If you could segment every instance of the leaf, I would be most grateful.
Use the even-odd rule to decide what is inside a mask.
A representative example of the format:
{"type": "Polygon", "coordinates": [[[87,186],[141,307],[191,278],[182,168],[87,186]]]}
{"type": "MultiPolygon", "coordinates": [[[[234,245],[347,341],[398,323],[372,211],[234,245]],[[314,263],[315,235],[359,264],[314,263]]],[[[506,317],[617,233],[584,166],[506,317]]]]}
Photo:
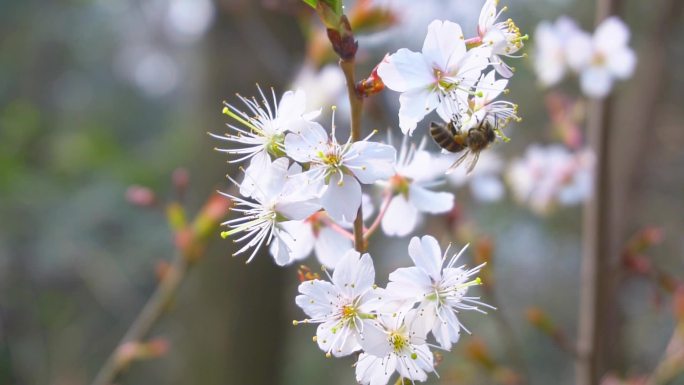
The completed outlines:
{"type": "Polygon", "coordinates": [[[305,3],[311,7],[315,9],[317,9],[316,8],[318,4],[318,0],[301,0],[305,3]]]}
{"type": "Polygon", "coordinates": [[[321,0],[321,1],[329,6],[333,11],[336,15],[341,16],[342,14],[343,1],[341,0],[321,0]]]}

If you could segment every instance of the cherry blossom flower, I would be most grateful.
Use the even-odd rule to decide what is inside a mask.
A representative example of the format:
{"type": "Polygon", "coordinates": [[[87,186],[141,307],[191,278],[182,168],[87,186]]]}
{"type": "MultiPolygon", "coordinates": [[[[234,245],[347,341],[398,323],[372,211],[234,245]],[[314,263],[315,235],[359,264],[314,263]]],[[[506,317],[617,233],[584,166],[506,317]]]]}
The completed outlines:
{"type": "Polygon", "coordinates": [[[456,114],[467,105],[467,98],[482,72],[489,64],[491,48],[482,46],[467,51],[462,30],[458,24],[448,21],[435,20],[429,25],[427,35],[420,53],[403,48],[385,58],[378,68],[378,73],[387,87],[400,93],[399,125],[403,133],[411,135],[420,121],[428,114],[437,108],[444,109],[443,115],[450,115],[456,103],[456,114]]]}
{"type": "MultiPolygon", "coordinates": [[[[477,200],[483,202],[491,202],[498,201],[504,197],[505,193],[505,188],[500,175],[503,168],[503,161],[494,151],[486,151],[481,153],[478,163],[478,167],[468,174],[466,168],[458,168],[447,175],[447,180],[452,186],[461,187],[468,185],[471,195],[477,200]]],[[[456,160],[454,156],[443,157],[448,164],[452,164],[456,160]]]]}
{"type": "Polygon", "coordinates": [[[504,7],[498,13],[496,8],[498,4],[499,0],[487,0],[483,6],[479,18],[477,30],[479,38],[484,45],[491,47],[491,62],[496,71],[502,76],[509,78],[513,76],[513,69],[502,61],[501,56],[514,57],[521,57],[519,56],[512,56],[516,53],[524,46],[523,41],[527,39],[527,35],[521,35],[520,31],[511,18],[505,21],[497,22],[498,17],[508,8],[504,7]]]}
{"type": "MultiPolygon", "coordinates": [[[[283,155],[283,146],[285,134],[292,130],[296,131],[306,122],[315,118],[320,114],[320,110],[306,112],[306,94],[301,89],[285,92],[279,103],[272,89],[273,107],[268,102],[262,90],[258,88],[262,103],[258,102],[256,98],[248,98],[237,95],[247,108],[249,113],[243,112],[227,102],[222,112],[229,116],[242,125],[242,128],[232,124],[227,125],[234,132],[223,135],[209,134],[215,138],[234,144],[234,147],[216,150],[239,157],[229,162],[236,163],[250,159],[250,166],[244,171],[247,178],[256,179],[269,163],[271,155],[278,157],[283,155]]],[[[248,196],[252,193],[246,184],[241,193],[248,196]]]]}
{"type": "Polygon", "coordinates": [[[316,334],[316,341],[318,345],[328,356],[333,355],[338,357],[348,355],[361,349],[360,341],[365,335],[365,331],[369,328],[371,319],[375,318],[375,312],[382,302],[382,290],[374,286],[375,272],[372,259],[368,253],[362,255],[354,250],[349,250],[338,263],[337,267],[330,278],[330,282],[316,279],[304,282],[299,285],[299,294],[296,298],[296,303],[311,318],[293,323],[319,323],[316,334]]]}
{"type": "Polygon", "coordinates": [[[254,202],[225,193],[223,194],[231,199],[238,205],[231,210],[240,213],[240,217],[224,222],[231,229],[220,234],[225,238],[240,233],[244,234],[234,242],[248,241],[235,254],[240,254],[253,247],[253,252],[246,262],[250,262],[262,244],[270,245],[270,251],[277,264],[286,265],[292,261],[291,255],[288,244],[292,242],[292,237],[282,225],[284,221],[305,219],[321,208],[320,202],[314,191],[302,185],[291,177],[301,173],[301,168],[298,164],[294,164],[288,168],[289,162],[288,158],[280,158],[268,164],[261,177],[252,181],[254,202]]]}
{"type": "Polygon", "coordinates": [[[429,330],[422,318],[427,317],[424,312],[413,309],[406,311],[400,311],[387,314],[379,314],[376,320],[364,330],[364,338],[361,342],[364,352],[360,354],[356,366],[356,379],[360,384],[385,385],[396,371],[403,378],[413,381],[427,381],[427,373],[434,371],[434,357],[427,344],[426,337],[429,330]]]}
{"type": "Polygon", "coordinates": [[[588,97],[603,98],[611,91],[614,79],[626,79],[631,76],[636,65],[636,56],[634,52],[628,45],[630,34],[629,28],[617,17],[609,17],[599,24],[592,38],[585,34],[576,34],[568,42],[568,63],[575,70],[580,73],[580,82],[582,90],[588,97]]]}
{"type": "Polygon", "coordinates": [[[559,18],[552,24],[546,21],[541,22],[536,28],[534,37],[535,43],[534,65],[535,71],[540,82],[544,86],[549,87],[554,85],[561,81],[565,74],[568,66],[567,59],[567,42],[578,34],[587,34],[581,31],[575,22],[568,17],[563,16],[559,18]]]}
{"type": "Polygon", "coordinates": [[[339,143],[335,137],[334,122],[331,138],[319,123],[308,123],[299,133],[288,133],[285,139],[285,150],[288,156],[298,162],[309,165],[309,170],[303,173],[301,183],[315,186],[322,189],[321,202],[324,209],[335,221],[352,223],[362,202],[361,183],[370,184],[382,179],[387,179],[393,175],[396,152],[392,146],[365,140],[354,142],[339,143]]]}
{"type": "Polygon", "coordinates": [[[479,297],[472,297],[466,296],[468,288],[480,284],[480,278],[471,279],[474,275],[478,274],[483,265],[467,270],[465,266],[453,267],[467,246],[449,260],[445,266],[447,250],[443,254],[436,239],[430,236],[423,236],[422,238],[414,237],[410,240],[408,252],[416,267],[400,268],[390,274],[387,289],[396,296],[401,296],[420,303],[419,309],[423,310],[425,315],[422,319],[438,343],[445,349],[449,350],[454,342],[458,342],[460,330],[463,326],[456,316],[460,310],[473,310],[483,312],[478,306],[490,307],[479,301],[479,297]]]}
{"type": "Polygon", "coordinates": [[[388,185],[391,189],[393,196],[389,202],[381,224],[384,234],[398,236],[405,236],[412,232],[419,223],[422,217],[421,213],[427,213],[436,214],[448,212],[453,207],[454,195],[447,192],[436,192],[429,190],[439,183],[447,167],[434,167],[437,163],[430,153],[422,149],[422,145],[417,148],[413,146],[409,147],[407,137],[404,136],[397,163],[396,174],[387,182],[378,182],[382,185],[388,185]]]}
{"type": "Polygon", "coordinates": [[[543,147],[538,145],[532,145],[527,150],[523,158],[514,160],[508,169],[506,177],[513,191],[515,198],[520,202],[529,204],[536,213],[543,214],[548,213],[555,205],[573,205],[584,201],[591,193],[594,158],[593,153],[587,149],[574,153],[559,145],[543,147]]]}

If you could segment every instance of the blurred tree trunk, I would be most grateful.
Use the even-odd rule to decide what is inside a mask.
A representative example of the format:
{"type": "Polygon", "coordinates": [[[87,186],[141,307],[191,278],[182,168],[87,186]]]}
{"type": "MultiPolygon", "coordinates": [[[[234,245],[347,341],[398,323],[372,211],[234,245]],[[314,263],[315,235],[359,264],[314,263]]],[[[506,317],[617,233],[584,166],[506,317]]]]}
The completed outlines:
{"type": "MultiPolygon", "coordinates": [[[[184,324],[195,326],[183,332],[183,357],[179,359],[185,367],[177,367],[174,382],[179,384],[198,383],[209,385],[275,385],[280,382],[286,331],[292,324],[285,312],[289,308],[288,297],[292,303],[294,293],[283,293],[286,281],[296,278],[293,270],[277,267],[265,246],[249,265],[244,264],[249,255],[230,256],[235,249],[231,240],[217,242],[214,249],[193,273],[185,301],[191,308],[183,312],[184,324]]],[[[299,30],[295,19],[286,15],[265,11],[259,1],[224,1],[217,3],[217,16],[202,53],[203,66],[197,100],[201,114],[194,129],[207,139],[201,141],[198,156],[192,169],[197,170],[193,188],[202,191],[227,190],[231,183],[224,177],[228,172],[240,181],[239,171],[226,163],[227,156],[212,150],[225,145],[204,135],[208,131],[219,134],[226,132],[227,117],[221,114],[222,101],[226,100],[237,107],[244,107],[237,100],[235,93],[247,96],[257,95],[255,84],[259,84],[267,95],[271,86],[279,96],[288,85],[296,69],[291,60],[296,62],[303,51],[299,30]]]]}

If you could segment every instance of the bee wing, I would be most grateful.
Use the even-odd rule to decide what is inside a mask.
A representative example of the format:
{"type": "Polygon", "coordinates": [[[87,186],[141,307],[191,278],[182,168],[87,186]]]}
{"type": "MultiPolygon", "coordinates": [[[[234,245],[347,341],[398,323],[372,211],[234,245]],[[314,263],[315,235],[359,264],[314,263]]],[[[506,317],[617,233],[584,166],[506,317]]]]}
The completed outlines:
{"type": "Polygon", "coordinates": [[[473,170],[479,159],[480,152],[478,151],[479,152],[474,152],[471,160],[469,163],[467,170],[467,174],[470,174],[473,170]]]}
{"type": "Polygon", "coordinates": [[[462,164],[467,158],[470,154],[471,152],[470,150],[466,150],[463,155],[462,155],[447,169],[446,174],[448,174],[452,172],[462,164]]]}

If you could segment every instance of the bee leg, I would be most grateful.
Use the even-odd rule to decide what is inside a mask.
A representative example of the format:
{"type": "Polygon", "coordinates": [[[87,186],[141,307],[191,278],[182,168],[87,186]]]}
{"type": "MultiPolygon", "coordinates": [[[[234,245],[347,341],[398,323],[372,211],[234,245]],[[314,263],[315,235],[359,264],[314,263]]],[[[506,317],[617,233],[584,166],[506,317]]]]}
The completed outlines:
{"type": "Polygon", "coordinates": [[[471,160],[469,163],[467,170],[467,174],[470,174],[473,170],[479,159],[480,152],[478,151],[479,152],[474,152],[471,160]]]}
{"type": "Polygon", "coordinates": [[[466,159],[470,153],[470,150],[466,150],[464,154],[462,155],[447,169],[446,174],[448,174],[452,172],[462,164],[466,159]]]}

